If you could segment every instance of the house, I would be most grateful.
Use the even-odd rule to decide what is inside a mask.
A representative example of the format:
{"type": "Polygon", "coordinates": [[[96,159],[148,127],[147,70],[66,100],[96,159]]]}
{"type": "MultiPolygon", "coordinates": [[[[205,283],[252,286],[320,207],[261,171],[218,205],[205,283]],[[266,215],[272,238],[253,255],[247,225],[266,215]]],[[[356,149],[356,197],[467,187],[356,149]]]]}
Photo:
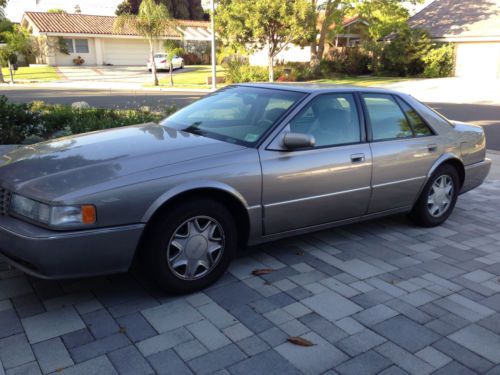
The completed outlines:
{"type": "Polygon", "coordinates": [[[493,78],[500,79],[500,0],[436,0],[409,19],[409,26],[426,29],[434,40],[438,41],[454,43],[456,48],[455,75],[460,77],[483,78],[489,79],[493,78]]]}
{"type": "MultiPolygon", "coordinates": [[[[73,59],[78,56],[82,57],[87,65],[145,65],[148,59],[150,49],[148,41],[139,35],[134,28],[128,27],[118,33],[114,29],[115,16],[103,16],[62,13],[25,12],[20,24],[27,29],[38,39],[41,52],[37,62],[55,66],[73,65],[73,59]]],[[[164,40],[168,39],[181,40],[186,44],[193,43],[209,43],[211,35],[209,22],[201,21],[177,20],[176,27],[165,31],[165,35],[156,42],[155,50],[160,52],[164,40]]]]}
{"type": "MultiPolygon", "coordinates": [[[[335,35],[335,38],[326,38],[324,52],[327,57],[329,52],[341,47],[355,47],[359,45],[363,39],[364,35],[366,35],[368,23],[358,16],[353,17],[348,17],[344,19],[339,33],[335,35]]],[[[280,63],[295,62],[311,62],[311,46],[300,46],[295,44],[291,44],[278,54],[275,60],[280,63]]],[[[250,65],[263,66],[267,66],[268,62],[267,50],[265,49],[252,53],[249,57],[249,61],[250,65]]],[[[319,14],[317,28],[320,31],[324,15],[319,14]]],[[[331,30],[335,29],[336,25],[332,24],[329,29],[331,30]]],[[[318,38],[319,41],[319,33],[318,38]]]]}

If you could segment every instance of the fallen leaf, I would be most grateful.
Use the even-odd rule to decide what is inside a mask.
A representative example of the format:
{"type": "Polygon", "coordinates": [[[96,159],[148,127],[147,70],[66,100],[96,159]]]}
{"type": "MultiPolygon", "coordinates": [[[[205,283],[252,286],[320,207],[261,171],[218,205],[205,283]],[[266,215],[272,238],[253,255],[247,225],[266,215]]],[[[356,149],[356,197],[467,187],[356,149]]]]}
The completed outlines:
{"type": "Polygon", "coordinates": [[[302,251],[300,251],[295,254],[299,256],[304,256],[304,252],[302,251]]]}
{"type": "Polygon", "coordinates": [[[123,334],[127,332],[127,328],[123,326],[120,326],[119,332],[123,334]]]}
{"type": "Polygon", "coordinates": [[[257,269],[252,271],[252,275],[257,276],[269,274],[273,272],[275,270],[268,268],[270,269],[257,269]]]}
{"type": "Polygon", "coordinates": [[[295,345],[307,347],[313,346],[314,344],[310,341],[301,337],[292,336],[287,339],[287,341],[295,345]]]}

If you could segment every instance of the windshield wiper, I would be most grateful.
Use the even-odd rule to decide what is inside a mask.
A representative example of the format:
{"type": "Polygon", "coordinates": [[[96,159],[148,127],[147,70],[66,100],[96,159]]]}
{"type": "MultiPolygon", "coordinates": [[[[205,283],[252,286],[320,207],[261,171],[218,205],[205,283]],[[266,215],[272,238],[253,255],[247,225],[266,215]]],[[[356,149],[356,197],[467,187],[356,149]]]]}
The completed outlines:
{"type": "Polygon", "coordinates": [[[197,135],[205,135],[206,133],[206,132],[200,129],[196,126],[189,126],[189,127],[182,129],[182,131],[190,133],[197,135]]]}

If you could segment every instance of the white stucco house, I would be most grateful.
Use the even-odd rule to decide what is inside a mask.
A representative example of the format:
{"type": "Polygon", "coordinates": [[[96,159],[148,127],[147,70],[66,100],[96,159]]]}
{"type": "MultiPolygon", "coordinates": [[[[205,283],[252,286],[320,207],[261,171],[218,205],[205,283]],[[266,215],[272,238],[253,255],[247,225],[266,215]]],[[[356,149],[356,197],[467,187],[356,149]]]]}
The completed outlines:
{"type": "MultiPolygon", "coordinates": [[[[126,66],[145,65],[149,57],[149,43],[132,28],[126,28],[118,33],[114,29],[115,16],[101,16],[81,14],[34,12],[25,12],[22,18],[21,25],[38,38],[41,49],[41,53],[37,62],[55,66],[73,65],[73,58],[80,56],[85,60],[85,65],[121,65],[126,66]],[[66,46],[69,54],[62,53],[59,47],[61,39],[66,46]]],[[[201,21],[177,20],[176,27],[165,31],[165,35],[156,43],[156,51],[162,50],[163,40],[168,39],[182,40],[186,42],[206,42],[210,40],[211,33],[209,22],[201,21]]]]}
{"type": "Polygon", "coordinates": [[[453,43],[456,47],[455,75],[461,77],[492,79],[500,79],[500,0],[435,0],[409,20],[410,26],[426,29],[434,40],[439,41],[453,43]]]}

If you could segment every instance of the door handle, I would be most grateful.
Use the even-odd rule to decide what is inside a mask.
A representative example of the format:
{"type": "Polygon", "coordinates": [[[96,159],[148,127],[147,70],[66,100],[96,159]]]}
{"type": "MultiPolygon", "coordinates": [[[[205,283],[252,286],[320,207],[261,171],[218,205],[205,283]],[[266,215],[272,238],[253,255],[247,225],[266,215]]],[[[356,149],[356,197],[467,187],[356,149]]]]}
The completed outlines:
{"type": "Polygon", "coordinates": [[[361,163],[365,161],[365,154],[361,153],[359,154],[355,154],[351,155],[351,162],[354,163],[361,163]]]}
{"type": "Polygon", "coordinates": [[[436,152],[438,148],[437,144],[429,144],[427,147],[429,152],[436,152]]]}

